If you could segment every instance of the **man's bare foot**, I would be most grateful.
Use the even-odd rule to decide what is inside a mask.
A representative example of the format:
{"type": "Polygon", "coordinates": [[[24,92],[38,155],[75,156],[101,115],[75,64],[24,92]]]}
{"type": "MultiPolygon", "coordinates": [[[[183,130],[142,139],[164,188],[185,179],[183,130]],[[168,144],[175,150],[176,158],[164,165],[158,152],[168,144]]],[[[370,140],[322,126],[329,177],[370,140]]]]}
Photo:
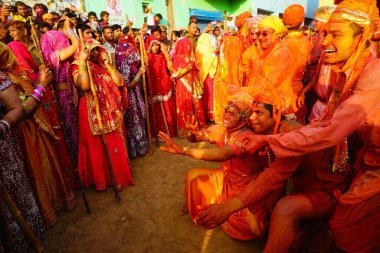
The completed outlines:
{"type": "Polygon", "coordinates": [[[189,211],[186,204],[184,204],[181,208],[179,215],[182,216],[183,216],[189,213],[189,211]]]}

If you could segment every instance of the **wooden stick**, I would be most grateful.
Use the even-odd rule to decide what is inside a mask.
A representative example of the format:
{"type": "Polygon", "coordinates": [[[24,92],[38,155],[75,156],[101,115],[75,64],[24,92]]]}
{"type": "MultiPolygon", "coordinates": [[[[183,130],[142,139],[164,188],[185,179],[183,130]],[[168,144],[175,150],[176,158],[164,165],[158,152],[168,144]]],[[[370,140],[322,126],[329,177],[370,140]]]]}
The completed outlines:
{"type": "Polygon", "coordinates": [[[18,224],[28,240],[29,240],[33,247],[35,251],[39,253],[43,253],[44,249],[24,219],[21,212],[20,211],[16,206],[6,190],[4,185],[0,180],[0,193],[1,197],[5,204],[9,209],[13,217],[18,224]]]}
{"type": "MultiPolygon", "coordinates": [[[[56,108],[57,114],[60,124],[62,127],[62,131],[64,135],[65,142],[70,158],[73,167],[78,174],[77,161],[75,151],[75,147],[70,135],[69,130],[65,121],[58,102],[56,96],[55,90],[53,84],[50,82],[49,86],[52,96],[54,104],[56,108]]],[[[44,59],[38,36],[34,27],[33,19],[30,16],[29,18],[31,26],[32,39],[38,55],[43,66],[46,67],[46,63],[44,59]]],[[[91,210],[87,198],[85,190],[83,185],[79,179],[78,182],[80,189],[81,194],[87,214],[91,214],[91,210]]],[[[78,177],[79,178],[79,174],[78,177]]]]}
{"type": "MultiPolygon", "coordinates": [[[[87,69],[90,81],[90,85],[92,94],[94,98],[97,119],[99,127],[101,133],[101,137],[105,151],[107,162],[113,189],[114,195],[117,202],[120,202],[120,196],[117,188],[116,181],[113,169],[109,150],[106,138],[105,137],[102,119],[101,115],[100,110],[99,100],[97,94],[93,81],[93,79],[90,66],[89,61],[87,61],[87,69]]],[[[82,43],[82,51],[85,47],[85,45],[83,37],[83,33],[81,29],[78,29],[81,45],[82,43]]]]}
{"type": "MultiPolygon", "coordinates": [[[[149,102],[146,84],[146,82],[147,84],[145,72],[142,77],[143,81],[144,96],[145,102],[146,114],[147,128],[149,145],[149,149],[151,149],[151,152],[155,151],[152,149],[151,144],[151,140],[150,123],[149,102]]],[[[144,47],[144,42],[143,37],[142,30],[141,28],[139,41],[140,46],[141,64],[143,67],[145,64],[145,58],[144,58],[146,54],[144,47]]],[[[158,146],[157,132],[155,126],[155,119],[153,113],[153,109],[152,111],[152,117],[154,125],[153,126],[155,133],[156,145],[158,148],[159,144],[158,146]]],[[[149,92],[151,92],[151,89],[149,89],[149,92]]],[[[149,84],[149,79],[148,81],[148,86],[149,84]]]]}

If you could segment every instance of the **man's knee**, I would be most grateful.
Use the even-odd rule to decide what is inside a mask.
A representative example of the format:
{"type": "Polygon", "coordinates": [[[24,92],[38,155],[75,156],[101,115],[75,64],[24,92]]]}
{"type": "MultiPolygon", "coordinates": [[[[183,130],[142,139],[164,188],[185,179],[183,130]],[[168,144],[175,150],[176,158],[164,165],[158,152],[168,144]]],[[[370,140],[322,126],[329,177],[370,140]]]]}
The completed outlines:
{"type": "Polygon", "coordinates": [[[295,220],[297,216],[296,216],[298,209],[298,205],[294,205],[295,200],[294,199],[293,197],[288,196],[279,200],[276,205],[272,214],[272,217],[275,218],[286,219],[291,220],[295,220]]]}

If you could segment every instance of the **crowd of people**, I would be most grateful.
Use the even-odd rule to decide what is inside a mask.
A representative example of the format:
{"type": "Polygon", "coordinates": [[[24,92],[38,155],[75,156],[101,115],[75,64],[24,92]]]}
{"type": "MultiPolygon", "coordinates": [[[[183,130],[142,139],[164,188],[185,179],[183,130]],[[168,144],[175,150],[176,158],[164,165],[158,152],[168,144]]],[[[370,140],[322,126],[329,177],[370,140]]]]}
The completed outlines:
{"type": "MultiPolygon", "coordinates": [[[[43,241],[45,229],[57,223],[57,210],[74,210],[76,201],[73,192],[81,185],[102,191],[112,184],[117,192],[134,183],[129,160],[147,154],[153,140],[166,142],[164,151],[221,163],[219,169],[190,169],[186,176],[185,185],[186,202],[180,214],[189,214],[193,222],[210,230],[220,225],[229,236],[242,240],[268,238],[264,252],[296,252],[304,248],[320,252],[336,246],[347,252],[379,252],[376,239],[380,238],[380,154],[379,139],[380,99],[378,47],[376,26],[380,19],[376,1],[345,0],[336,7],[321,7],[316,10],[312,30],[304,25],[305,9],[297,3],[284,9],[283,17],[256,15],[246,11],[235,18],[226,15],[224,22],[211,21],[201,32],[196,17],[190,17],[188,27],[171,31],[169,38],[168,28],[160,24],[161,14],[154,14],[148,6],[148,20],[139,29],[126,17],[126,27],[109,22],[110,13],[102,10],[99,21],[96,12],[81,13],[79,6],[70,5],[60,14],[39,3],[31,7],[20,1],[13,6],[2,3],[0,17],[0,179],[35,236],[43,241]],[[215,144],[216,148],[190,148],[179,145],[172,138],[186,138],[191,142],[205,141],[215,144]]],[[[7,251],[10,244],[16,252],[26,252],[29,246],[20,227],[6,206],[4,212],[0,232],[10,231],[12,244],[0,237],[0,252],[7,251]]]]}

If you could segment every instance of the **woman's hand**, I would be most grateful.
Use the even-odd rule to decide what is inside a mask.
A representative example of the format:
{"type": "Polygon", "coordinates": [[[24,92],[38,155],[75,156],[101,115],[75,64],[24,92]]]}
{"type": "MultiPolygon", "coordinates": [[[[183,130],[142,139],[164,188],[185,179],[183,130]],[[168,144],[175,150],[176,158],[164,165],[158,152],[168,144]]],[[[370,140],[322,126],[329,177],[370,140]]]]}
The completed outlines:
{"type": "Polygon", "coordinates": [[[40,71],[39,83],[42,87],[46,87],[52,80],[53,79],[53,75],[51,70],[47,68],[45,68],[40,71]]]}
{"type": "Polygon", "coordinates": [[[305,101],[305,93],[303,92],[301,92],[298,97],[296,103],[297,103],[297,107],[300,108],[304,105],[305,101]]]}
{"type": "Polygon", "coordinates": [[[145,75],[146,69],[147,71],[146,66],[141,66],[138,72],[138,75],[142,76],[144,73],[145,75]]]}
{"type": "Polygon", "coordinates": [[[82,64],[86,65],[87,63],[87,62],[89,55],[89,50],[86,48],[85,48],[81,50],[79,56],[79,63],[82,64]]]}
{"type": "Polygon", "coordinates": [[[106,53],[108,52],[103,52],[100,57],[101,57],[101,61],[103,62],[106,67],[110,66],[110,58],[108,54],[106,53]]]}
{"type": "Polygon", "coordinates": [[[164,133],[160,131],[158,135],[159,137],[163,139],[168,146],[164,147],[160,147],[160,150],[168,152],[174,154],[184,154],[184,147],[180,145],[175,143],[169,136],[164,133]]]}
{"type": "Polygon", "coordinates": [[[189,131],[194,134],[196,134],[198,131],[198,123],[195,119],[195,115],[192,115],[191,119],[190,120],[190,115],[187,115],[185,120],[185,117],[182,118],[184,123],[185,123],[185,129],[189,131]]]}

